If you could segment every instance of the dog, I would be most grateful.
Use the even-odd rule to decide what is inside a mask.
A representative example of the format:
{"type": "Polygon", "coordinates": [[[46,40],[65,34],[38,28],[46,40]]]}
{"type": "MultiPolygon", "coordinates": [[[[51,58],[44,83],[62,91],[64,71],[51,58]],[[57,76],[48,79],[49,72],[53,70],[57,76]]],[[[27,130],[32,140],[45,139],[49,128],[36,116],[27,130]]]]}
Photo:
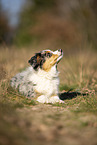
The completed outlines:
{"type": "Polygon", "coordinates": [[[27,68],[23,71],[22,72],[17,74],[12,78],[10,82],[11,86],[18,90],[20,93],[28,97],[35,97],[36,100],[41,103],[53,103],[53,104],[57,102],[62,103],[64,103],[64,101],[60,100],[59,95],[58,97],[59,89],[59,80],[58,75],[59,73],[57,69],[57,65],[62,58],[63,57],[63,53],[62,49],[60,49],[56,51],[46,50],[44,50],[40,52],[35,54],[28,62],[31,66],[27,68]]]}

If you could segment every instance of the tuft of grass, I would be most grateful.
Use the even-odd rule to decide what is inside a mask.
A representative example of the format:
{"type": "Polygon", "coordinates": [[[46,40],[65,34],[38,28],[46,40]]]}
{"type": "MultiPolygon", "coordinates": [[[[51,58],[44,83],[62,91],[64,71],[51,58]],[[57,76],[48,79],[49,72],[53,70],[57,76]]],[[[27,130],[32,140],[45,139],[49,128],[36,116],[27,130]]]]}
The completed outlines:
{"type": "Polygon", "coordinates": [[[59,87],[60,92],[61,91],[65,90],[66,91],[71,91],[75,90],[78,86],[74,84],[74,85],[61,84],[59,87]]]}
{"type": "Polygon", "coordinates": [[[6,104],[7,103],[8,104],[9,102],[10,106],[12,106],[16,109],[17,108],[21,108],[25,106],[27,106],[36,105],[35,101],[24,96],[19,93],[18,90],[15,89],[10,86],[10,82],[8,81],[6,82],[2,82],[1,86],[2,88],[2,93],[0,94],[1,98],[0,101],[1,103],[5,103],[6,104]]]}

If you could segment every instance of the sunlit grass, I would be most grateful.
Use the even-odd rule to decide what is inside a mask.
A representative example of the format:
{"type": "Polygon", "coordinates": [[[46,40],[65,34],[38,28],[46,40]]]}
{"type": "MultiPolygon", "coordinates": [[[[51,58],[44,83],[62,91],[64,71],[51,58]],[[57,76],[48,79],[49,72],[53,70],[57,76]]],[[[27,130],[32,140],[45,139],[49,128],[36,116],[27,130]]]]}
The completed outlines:
{"type": "MultiPolygon", "coordinates": [[[[78,104],[80,104],[83,99],[90,98],[88,97],[93,98],[94,97],[97,91],[97,75],[96,58],[97,54],[96,53],[91,51],[92,50],[82,50],[84,51],[79,51],[74,54],[66,56],[66,53],[64,56],[62,60],[58,66],[59,71],[61,72],[60,75],[61,82],[60,83],[59,90],[62,92],[80,92],[81,94],[86,93],[86,95],[85,97],[81,96],[79,96],[70,100],[70,98],[68,101],[68,97],[67,95],[67,100],[65,100],[65,104],[61,106],[72,106],[77,103],[78,104]]],[[[19,94],[18,90],[14,90],[14,89],[10,87],[10,78],[15,75],[15,74],[21,70],[25,69],[28,65],[27,61],[35,52],[35,50],[33,50],[29,49],[29,51],[26,49],[17,50],[13,49],[1,49],[0,61],[1,63],[0,67],[1,69],[1,75],[2,77],[0,82],[0,86],[1,92],[0,91],[1,99],[2,100],[4,101],[4,97],[1,96],[6,96],[5,98],[6,101],[8,98],[8,101],[17,102],[19,103],[19,106],[31,105],[35,105],[35,101],[33,99],[29,99],[19,94]]]]}

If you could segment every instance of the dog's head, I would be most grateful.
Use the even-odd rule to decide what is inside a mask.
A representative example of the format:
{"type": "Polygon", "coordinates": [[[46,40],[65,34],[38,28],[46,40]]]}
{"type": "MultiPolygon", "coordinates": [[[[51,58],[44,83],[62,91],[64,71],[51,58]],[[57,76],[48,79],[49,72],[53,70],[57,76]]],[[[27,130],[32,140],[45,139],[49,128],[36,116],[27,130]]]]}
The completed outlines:
{"type": "Polygon", "coordinates": [[[34,69],[35,71],[36,69],[36,71],[40,68],[46,71],[49,71],[53,65],[54,67],[55,64],[59,64],[57,63],[62,59],[63,55],[62,49],[59,49],[59,50],[52,52],[54,51],[48,50],[44,50],[40,52],[35,54],[35,56],[34,56],[28,61],[30,64],[34,69]]]}

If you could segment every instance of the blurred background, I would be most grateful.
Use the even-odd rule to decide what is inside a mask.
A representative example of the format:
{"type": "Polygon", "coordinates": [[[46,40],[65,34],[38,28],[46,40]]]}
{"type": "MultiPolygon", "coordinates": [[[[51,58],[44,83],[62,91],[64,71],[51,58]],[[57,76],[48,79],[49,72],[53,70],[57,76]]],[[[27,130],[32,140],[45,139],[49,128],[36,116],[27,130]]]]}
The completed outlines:
{"type": "MultiPolygon", "coordinates": [[[[83,48],[84,46],[88,46],[91,45],[93,49],[97,49],[97,39],[96,41],[97,35],[97,0],[13,0],[0,0],[0,45],[5,47],[6,46],[16,46],[19,48],[24,47],[41,46],[43,48],[61,48],[68,49],[72,48],[72,50],[74,49],[83,48]]],[[[89,47],[84,47],[87,48],[89,47]]]]}

